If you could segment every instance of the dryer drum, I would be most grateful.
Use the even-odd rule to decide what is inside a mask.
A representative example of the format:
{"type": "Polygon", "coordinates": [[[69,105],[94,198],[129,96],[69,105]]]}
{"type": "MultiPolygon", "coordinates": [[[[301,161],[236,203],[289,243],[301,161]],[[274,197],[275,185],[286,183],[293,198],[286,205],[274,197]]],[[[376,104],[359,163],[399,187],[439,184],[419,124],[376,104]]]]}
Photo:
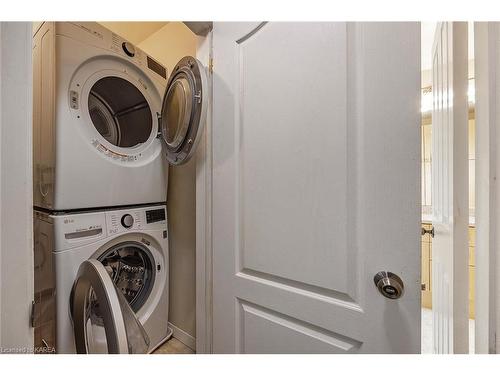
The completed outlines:
{"type": "Polygon", "coordinates": [[[105,102],[94,93],[89,94],[89,112],[93,123],[98,132],[109,142],[114,145],[118,145],[120,137],[120,127],[116,122],[115,118],[112,114],[111,110],[106,106],[105,102]]]}
{"type": "Polygon", "coordinates": [[[89,93],[88,102],[89,113],[93,124],[97,131],[110,143],[116,146],[125,148],[134,147],[147,141],[151,135],[153,124],[151,110],[149,105],[143,94],[130,82],[122,78],[109,76],[102,78],[93,85],[89,93]]]}

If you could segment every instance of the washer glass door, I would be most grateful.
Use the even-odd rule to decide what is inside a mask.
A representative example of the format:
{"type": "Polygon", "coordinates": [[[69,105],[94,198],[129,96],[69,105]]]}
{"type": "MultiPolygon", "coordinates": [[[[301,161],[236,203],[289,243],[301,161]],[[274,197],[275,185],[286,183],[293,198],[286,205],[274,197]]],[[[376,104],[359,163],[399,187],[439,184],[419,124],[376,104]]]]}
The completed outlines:
{"type": "Polygon", "coordinates": [[[122,293],[134,312],[138,312],[148,299],[153,288],[155,280],[155,261],[150,251],[142,243],[130,241],[125,241],[111,247],[100,255],[97,259],[102,263],[116,286],[122,293]]]}
{"type": "Polygon", "coordinates": [[[149,338],[143,327],[135,315],[128,302],[123,295],[116,287],[103,264],[95,259],[89,259],[81,264],[71,294],[70,302],[75,340],[76,351],[80,354],[102,353],[119,354],[147,353],[149,346],[149,338]]]}
{"type": "Polygon", "coordinates": [[[166,147],[166,156],[169,163],[173,165],[183,164],[191,158],[201,137],[202,130],[205,122],[208,102],[208,92],[205,68],[200,61],[193,57],[187,56],[179,61],[173,70],[168,82],[162,105],[160,131],[166,147]]]}

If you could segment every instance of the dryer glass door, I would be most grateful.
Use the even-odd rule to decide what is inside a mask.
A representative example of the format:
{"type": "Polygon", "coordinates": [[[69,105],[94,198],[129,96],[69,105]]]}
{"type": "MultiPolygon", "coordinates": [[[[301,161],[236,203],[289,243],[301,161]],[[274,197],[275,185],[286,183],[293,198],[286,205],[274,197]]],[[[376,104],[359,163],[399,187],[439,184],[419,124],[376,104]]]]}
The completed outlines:
{"type": "Polygon", "coordinates": [[[178,165],[187,162],[193,154],[199,141],[206,118],[208,99],[207,79],[205,69],[201,62],[194,57],[186,56],[179,61],[173,70],[168,82],[163,101],[159,128],[166,147],[166,156],[169,163],[173,165],[178,165]]]}
{"type": "Polygon", "coordinates": [[[104,353],[117,354],[147,353],[149,346],[149,337],[121,292],[117,290],[110,276],[100,261],[93,259],[89,259],[81,264],[72,290],[70,303],[72,316],[76,350],[80,354],[104,353]]]}

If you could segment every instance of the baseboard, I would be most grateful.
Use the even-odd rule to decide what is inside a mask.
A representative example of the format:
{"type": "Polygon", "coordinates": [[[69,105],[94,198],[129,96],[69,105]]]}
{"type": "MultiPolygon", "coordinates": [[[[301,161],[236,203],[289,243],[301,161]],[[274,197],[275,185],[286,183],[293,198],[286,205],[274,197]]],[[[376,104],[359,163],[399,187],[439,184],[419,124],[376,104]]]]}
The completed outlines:
{"type": "Polygon", "coordinates": [[[196,342],[195,338],[176,326],[169,322],[168,325],[172,330],[173,332],[173,337],[175,338],[190,348],[194,351],[196,351],[196,342]]]}
{"type": "Polygon", "coordinates": [[[149,354],[153,353],[153,352],[161,346],[173,336],[173,332],[172,328],[168,327],[166,337],[160,341],[157,345],[149,350],[148,353],[149,354]]]}

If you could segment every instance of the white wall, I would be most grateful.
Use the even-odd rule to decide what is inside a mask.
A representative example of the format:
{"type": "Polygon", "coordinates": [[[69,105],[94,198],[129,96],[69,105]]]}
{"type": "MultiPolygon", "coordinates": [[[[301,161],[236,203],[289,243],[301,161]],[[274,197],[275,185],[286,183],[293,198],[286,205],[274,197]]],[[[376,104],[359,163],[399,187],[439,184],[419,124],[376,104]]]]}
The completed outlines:
{"type": "Polygon", "coordinates": [[[0,27],[0,348],[30,349],[33,345],[33,331],[30,325],[30,313],[33,296],[33,257],[32,234],[32,144],[31,140],[32,114],[32,66],[31,62],[32,24],[25,22],[1,22],[0,27]]]}
{"type": "Polygon", "coordinates": [[[500,115],[498,111],[498,72],[500,68],[499,45],[500,23],[494,22],[487,23],[481,22],[475,24],[475,33],[476,105],[475,109],[476,123],[476,167],[475,171],[476,191],[476,252],[475,319],[475,353],[498,353],[500,346],[500,335],[496,333],[500,328],[500,310],[497,306],[500,299],[500,272],[497,259],[500,254],[500,246],[498,233],[500,229],[500,223],[498,219],[500,211],[499,188],[497,177],[500,172],[500,162],[498,152],[500,115]]]}

